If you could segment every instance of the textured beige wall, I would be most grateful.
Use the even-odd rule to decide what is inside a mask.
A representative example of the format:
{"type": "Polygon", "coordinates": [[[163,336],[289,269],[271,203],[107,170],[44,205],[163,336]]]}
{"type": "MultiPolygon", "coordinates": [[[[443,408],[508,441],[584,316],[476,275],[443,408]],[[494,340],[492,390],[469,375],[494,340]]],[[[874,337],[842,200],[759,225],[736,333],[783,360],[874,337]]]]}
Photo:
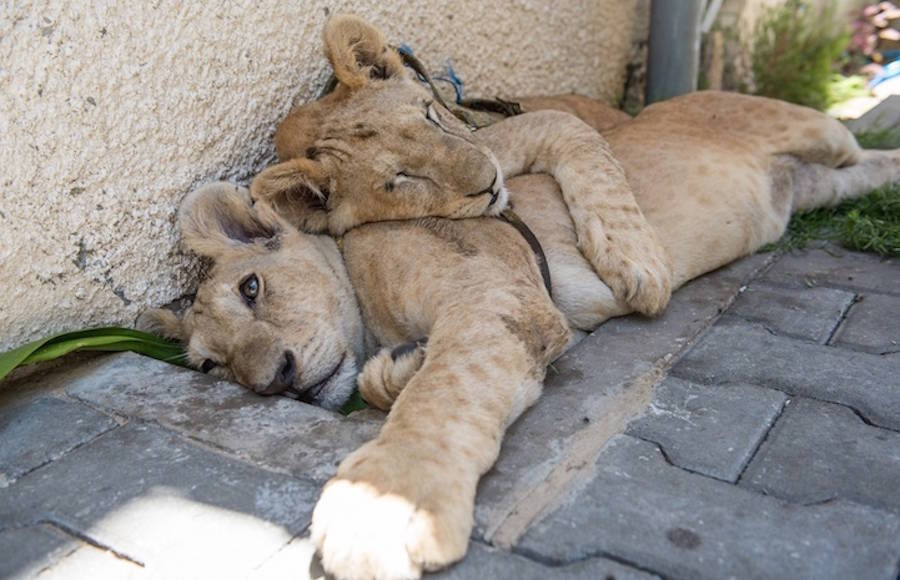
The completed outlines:
{"type": "Polygon", "coordinates": [[[453,2],[414,0],[207,2],[158,0],[143,2],[2,2],[0,13],[0,350],[49,333],[103,324],[130,324],[143,307],[165,303],[193,289],[197,264],[182,253],[172,223],[181,196],[198,183],[223,177],[243,181],[273,159],[271,139],[276,124],[294,105],[314,96],[329,74],[320,52],[320,32],[328,10],[355,12],[382,26],[391,42],[407,41],[427,63],[438,66],[449,55],[471,94],[506,95],[575,91],[609,100],[617,98],[630,42],[634,0],[457,0],[453,2]]]}

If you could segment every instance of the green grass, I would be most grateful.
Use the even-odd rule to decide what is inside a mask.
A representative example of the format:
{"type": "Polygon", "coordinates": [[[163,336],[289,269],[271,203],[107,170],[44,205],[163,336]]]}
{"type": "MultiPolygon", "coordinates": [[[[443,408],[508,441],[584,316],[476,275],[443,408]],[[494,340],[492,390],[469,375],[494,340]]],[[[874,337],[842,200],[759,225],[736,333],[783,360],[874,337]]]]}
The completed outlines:
{"type": "Polygon", "coordinates": [[[778,241],[763,248],[763,251],[776,251],[783,252],[806,247],[813,240],[833,240],[850,249],[876,253],[882,256],[900,256],[900,182],[877,189],[863,198],[846,202],[832,208],[822,208],[794,216],[789,224],[785,235],[778,241]]]}
{"type": "Polygon", "coordinates": [[[900,129],[896,128],[886,128],[882,129],[873,129],[856,134],[856,139],[860,146],[866,149],[891,149],[900,148],[900,129]]]}

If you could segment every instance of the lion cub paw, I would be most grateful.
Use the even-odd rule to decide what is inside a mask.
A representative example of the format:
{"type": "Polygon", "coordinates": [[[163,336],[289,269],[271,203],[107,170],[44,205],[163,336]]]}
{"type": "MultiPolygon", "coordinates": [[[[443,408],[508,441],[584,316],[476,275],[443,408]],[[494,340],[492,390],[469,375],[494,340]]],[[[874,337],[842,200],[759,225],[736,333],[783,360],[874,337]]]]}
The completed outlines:
{"type": "Polygon", "coordinates": [[[633,236],[611,235],[590,236],[586,243],[579,245],[582,252],[589,260],[597,273],[613,292],[615,296],[636,311],[648,316],[655,316],[661,313],[668,304],[672,291],[672,271],[669,257],[652,230],[640,229],[633,236]]]}
{"type": "Polygon", "coordinates": [[[472,525],[471,514],[473,505],[457,498],[443,497],[440,509],[431,509],[417,502],[426,474],[398,473],[400,466],[397,456],[387,463],[392,467],[381,476],[375,475],[379,462],[377,450],[369,444],[348,457],[344,463],[351,463],[351,469],[343,469],[325,487],[313,513],[311,528],[311,538],[317,549],[325,570],[339,579],[398,579],[419,578],[424,570],[436,570],[462,558],[465,554],[472,525]],[[398,478],[410,478],[405,491],[387,490],[397,488],[398,478]],[[352,474],[354,464],[361,467],[365,475],[352,474]]]}
{"type": "Polygon", "coordinates": [[[365,365],[357,380],[357,385],[361,395],[368,403],[384,411],[389,411],[394,402],[402,390],[423,364],[425,357],[425,339],[406,343],[391,349],[383,348],[375,355],[366,361],[365,365]]]}

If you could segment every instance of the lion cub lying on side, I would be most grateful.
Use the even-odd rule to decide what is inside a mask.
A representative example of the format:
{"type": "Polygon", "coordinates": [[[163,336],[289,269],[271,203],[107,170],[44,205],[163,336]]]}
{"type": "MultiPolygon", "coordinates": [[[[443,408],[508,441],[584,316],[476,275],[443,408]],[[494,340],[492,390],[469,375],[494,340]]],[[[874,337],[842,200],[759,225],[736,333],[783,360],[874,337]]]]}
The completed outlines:
{"type": "Polygon", "coordinates": [[[779,238],[792,211],[833,203],[898,178],[899,152],[864,153],[840,124],[813,111],[770,100],[702,92],[652,106],[601,135],[563,113],[540,111],[511,118],[474,134],[431,101],[430,95],[398,63],[376,29],[355,18],[332,18],[325,30],[326,50],[341,84],[332,96],[297,109],[280,127],[276,139],[282,163],[264,171],[253,183],[254,206],[247,191],[225,184],[212,184],[190,194],[181,209],[179,222],[187,247],[215,262],[183,319],[161,310],[148,317],[161,332],[185,340],[192,362],[266,395],[292,389],[311,402],[335,409],[349,394],[365,354],[428,336],[428,347],[394,361],[385,350],[367,368],[360,386],[367,397],[390,412],[378,437],[346,457],[322,493],[313,515],[312,534],[326,570],[341,578],[410,578],[463,558],[471,531],[477,480],[496,460],[504,430],[538,397],[547,364],[565,350],[572,328],[590,329],[609,317],[633,311],[656,312],[666,304],[669,290],[779,238]],[[513,226],[492,217],[505,202],[506,188],[516,211],[535,233],[547,256],[553,283],[552,298],[545,289],[533,250],[513,226]],[[343,253],[331,237],[298,232],[294,227],[343,234],[343,253]],[[526,170],[550,170],[557,179],[537,175],[503,179],[526,170]]]}

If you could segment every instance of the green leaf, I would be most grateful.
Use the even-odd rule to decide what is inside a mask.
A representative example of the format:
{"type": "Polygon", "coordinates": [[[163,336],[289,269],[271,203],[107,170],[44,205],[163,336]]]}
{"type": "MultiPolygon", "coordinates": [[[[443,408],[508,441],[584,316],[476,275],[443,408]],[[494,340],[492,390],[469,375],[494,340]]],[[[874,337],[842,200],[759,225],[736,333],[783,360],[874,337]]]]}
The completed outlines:
{"type": "Polygon", "coordinates": [[[338,410],[343,415],[348,415],[354,412],[368,408],[367,404],[360,394],[358,390],[355,390],[348,401],[338,410]]]}
{"type": "Polygon", "coordinates": [[[187,366],[184,347],[177,343],[143,332],[131,329],[115,327],[106,327],[65,333],[38,340],[0,354],[0,380],[17,367],[38,362],[52,360],[78,350],[115,352],[120,351],[132,351],[174,364],[187,366]]]}

